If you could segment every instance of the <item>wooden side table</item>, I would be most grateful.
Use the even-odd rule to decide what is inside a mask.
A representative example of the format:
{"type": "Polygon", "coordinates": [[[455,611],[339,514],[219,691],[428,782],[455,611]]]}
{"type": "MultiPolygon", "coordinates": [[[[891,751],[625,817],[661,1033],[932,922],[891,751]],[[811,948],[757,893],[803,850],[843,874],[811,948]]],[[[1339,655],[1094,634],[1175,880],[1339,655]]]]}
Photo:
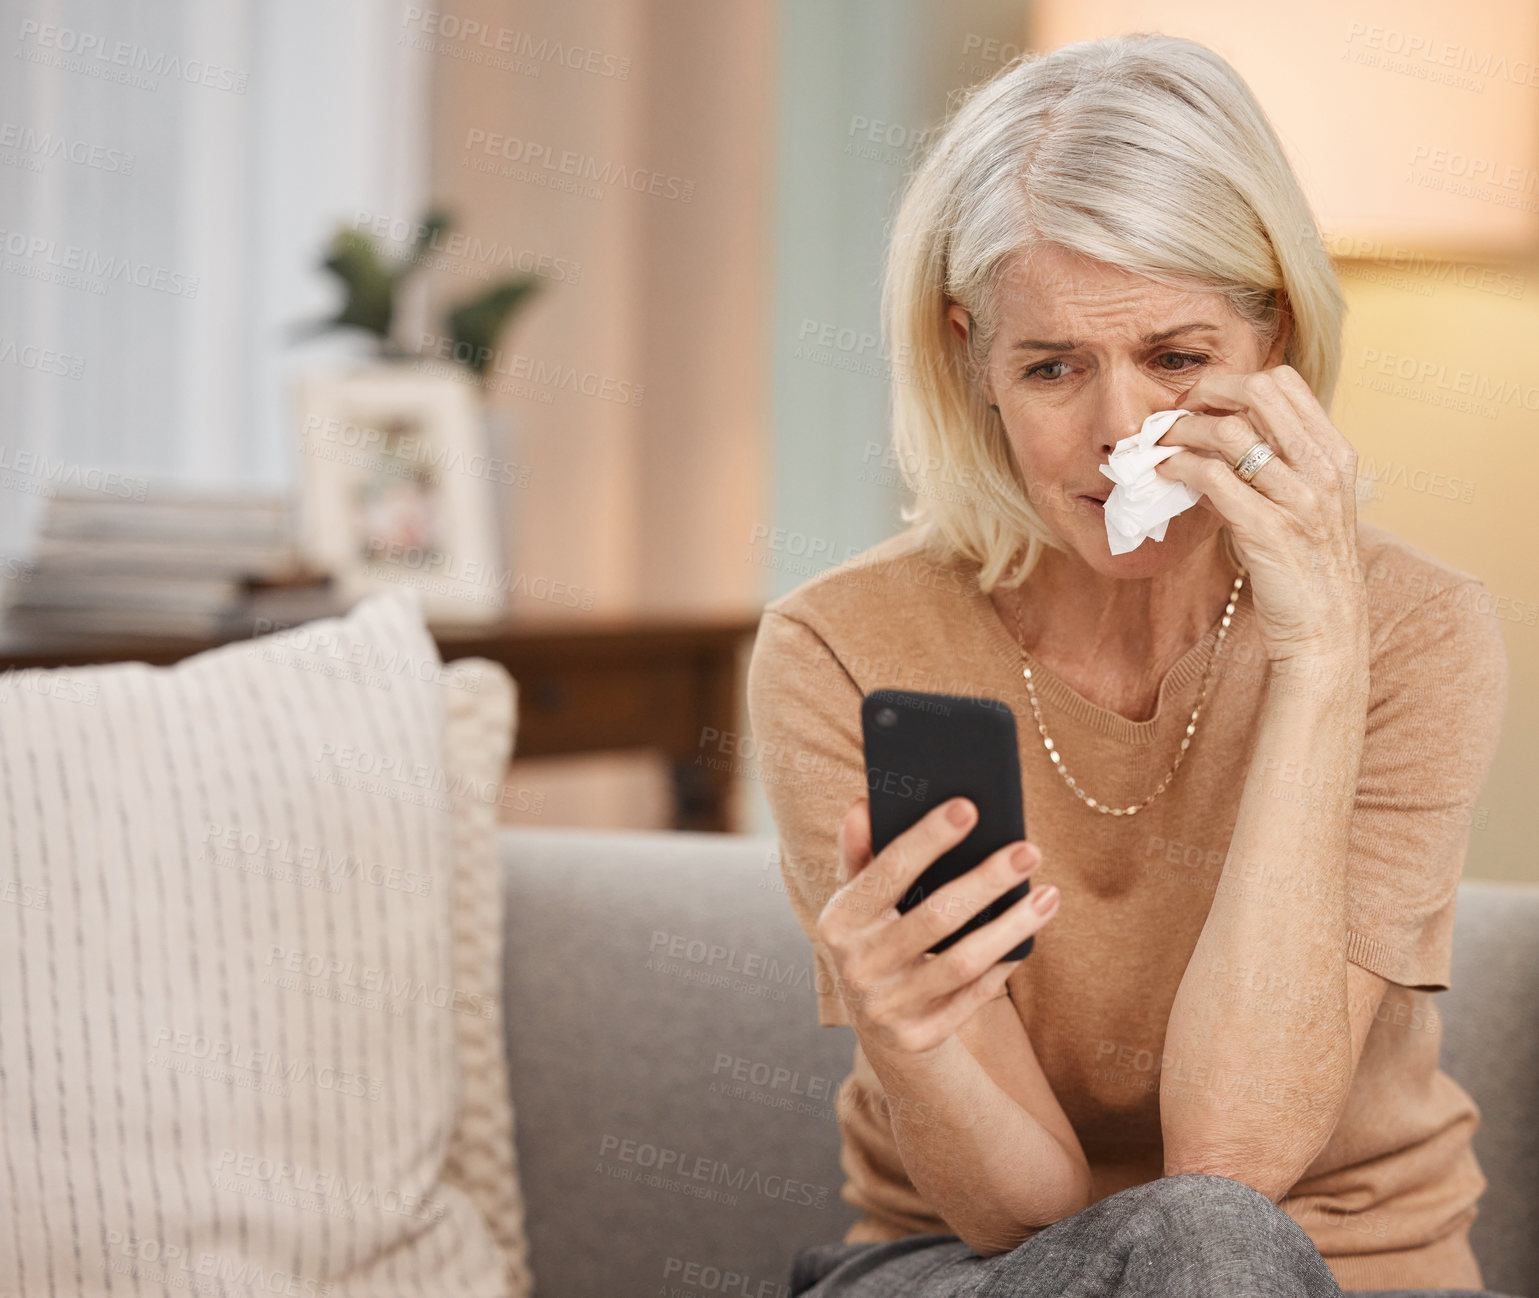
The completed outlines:
{"type": "Polygon", "coordinates": [[[445,660],[476,655],[502,663],[520,685],[517,756],[530,757],[617,750],[654,749],[666,753],[671,765],[674,829],[728,831],[731,772],[722,762],[695,761],[716,751],[705,743],[710,732],[731,733],[738,725],[738,701],[744,692],[738,665],[742,645],[757,631],[757,616],[697,622],[624,620],[606,624],[509,624],[504,627],[433,631],[445,660]]]}
{"type": "MultiPolygon", "coordinates": [[[[695,760],[714,751],[705,745],[710,732],[731,733],[737,726],[742,689],[738,662],[743,645],[757,630],[758,616],[745,614],[708,619],[646,617],[515,620],[473,627],[431,626],[443,660],[472,656],[485,657],[503,665],[519,684],[517,758],[640,749],[661,750],[671,762],[674,828],[701,831],[728,831],[731,772],[725,763],[695,760]]],[[[0,626],[0,670],[132,661],[164,666],[232,639],[107,638],[53,642],[27,638],[21,631],[0,626]]]]}

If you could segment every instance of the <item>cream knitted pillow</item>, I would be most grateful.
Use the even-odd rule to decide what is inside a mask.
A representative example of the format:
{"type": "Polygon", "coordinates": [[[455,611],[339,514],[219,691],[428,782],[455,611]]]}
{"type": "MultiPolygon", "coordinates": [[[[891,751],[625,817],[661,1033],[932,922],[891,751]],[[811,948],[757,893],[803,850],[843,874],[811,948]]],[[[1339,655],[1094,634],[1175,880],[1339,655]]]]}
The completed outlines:
{"type": "Polygon", "coordinates": [[[501,1047],[499,879],[493,806],[512,731],[512,684],[493,663],[441,664],[411,594],[366,599],[346,617],[211,651],[164,670],[132,664],[7,675],[0,687],[0,1292],[250,1291],[306,1295],[527,1294],[529,1286],[501,1047]]]}
{"type": "Polygon", "coordinates": [[[446,765],[465,776],[452,788],[455,865],[453,936],[456,987],[481,999],[493,1012],[456,1016],[466,1086],[444,1169],[444,1181],[461,1186],[476,1204],[502,1250],[507,1264],[509,1298],[527,1298],[532,1291],[520,1180],[517,1174],[513,1115],[508,1082],[502,1003],[503,943],[503,875],[499,851],[497,805],[516,730],[516,683],[501,665],[484,659],[464,659],[449,663],[450,683],[446,721],[446,765]]]}

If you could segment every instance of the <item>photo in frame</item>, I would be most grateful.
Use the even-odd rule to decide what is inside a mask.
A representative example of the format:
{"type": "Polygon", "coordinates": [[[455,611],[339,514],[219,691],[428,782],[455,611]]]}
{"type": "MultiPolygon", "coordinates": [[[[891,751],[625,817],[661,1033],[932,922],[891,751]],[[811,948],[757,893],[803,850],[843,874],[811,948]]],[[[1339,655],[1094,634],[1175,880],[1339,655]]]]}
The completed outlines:
{"type": "Polygon", "coordinates": [[[331,572],[339,597],[350,604],[367,594],[405,586],[419,590],[428,619],[442,623],[476,623],[499,619],[507,601],[506,567],[502,561],[493,460],[485,453],[482,409],[475,388],[464,380],[400,365],[377,365],[343,373],[318,373],[302,376],[296,390],[301,489],[299,545],[307,560],[331,572]]]}

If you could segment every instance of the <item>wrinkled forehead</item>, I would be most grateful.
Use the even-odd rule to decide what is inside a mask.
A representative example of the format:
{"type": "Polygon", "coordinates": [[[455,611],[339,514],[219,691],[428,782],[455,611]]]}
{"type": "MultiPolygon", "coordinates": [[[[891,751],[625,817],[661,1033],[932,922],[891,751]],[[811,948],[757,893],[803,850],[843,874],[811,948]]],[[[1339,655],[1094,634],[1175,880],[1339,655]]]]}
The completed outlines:
{"type": "Polygon", "coordinates": [[[1069,341],[1088,331],[1107,336],[1122,334],[1137,339],[1199,318],[1224,327],[1244,327],[1222,293],[1195,285],[1156,279],[1052,245],[1043,245],[1012,256],[1003,266],[997,282],[994,307],[1001,330],[1013,333],[1029,328],[1033,337],[1069,341]]]}

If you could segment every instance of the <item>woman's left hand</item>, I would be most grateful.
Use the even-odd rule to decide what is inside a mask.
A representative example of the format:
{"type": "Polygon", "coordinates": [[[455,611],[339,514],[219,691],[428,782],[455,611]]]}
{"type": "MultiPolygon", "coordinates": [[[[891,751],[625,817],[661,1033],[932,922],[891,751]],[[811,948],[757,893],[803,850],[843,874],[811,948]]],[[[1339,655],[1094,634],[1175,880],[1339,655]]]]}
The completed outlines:
{"type": "Polygon", "coordinates": [[[1246,565],[1260,631],[1272,662],[1366,655],[1366,593],[1357,548],[1356,496],[1357,452],[1332,423],[1303,378],[1287,364],[1255,373],[1205,373],[1173,407],[1196,412],[1175,422],[1161,441],[1189,447],[1156,465],[1156,472],[1187,484],[1229,526],[1246,565]],[[1231,468],[1257,441],[1265,441],[1275,453],[1247,484],[1231,468]]]}

